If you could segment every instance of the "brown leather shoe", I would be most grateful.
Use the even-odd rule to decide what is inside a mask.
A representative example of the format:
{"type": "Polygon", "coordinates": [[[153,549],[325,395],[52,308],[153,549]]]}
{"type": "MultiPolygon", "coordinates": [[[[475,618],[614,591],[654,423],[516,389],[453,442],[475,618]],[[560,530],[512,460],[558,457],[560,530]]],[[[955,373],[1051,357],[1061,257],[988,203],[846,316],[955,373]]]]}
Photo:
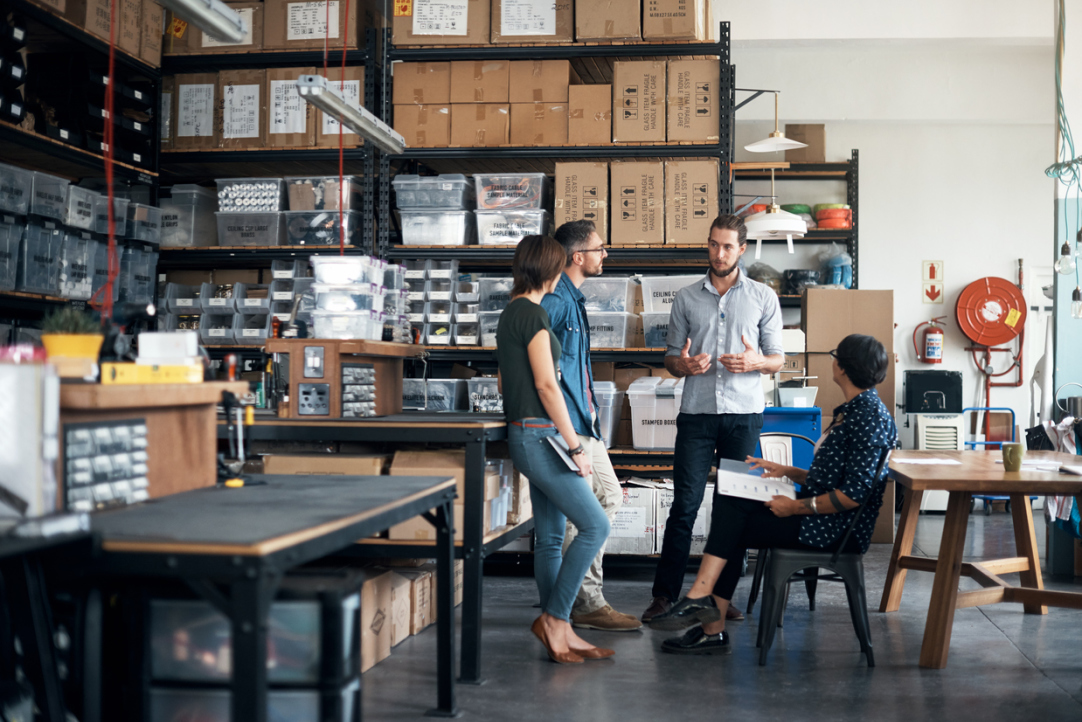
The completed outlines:
{"type": "Polygon", "coordinates": [[[573,627],[609,631],[632,631],[642,628],[642,623],[631,615],[618,612],[608,604],[593,612],[586,614],[572,614],[571,620],[573,627]]]}
{"type": "Polygon", "coordinates": [[[531,626],[531,630],[544,646],[551,660],[561,664],[582,664],[585,658],[573,652],[555,652],[550,646],[545,629],[539,616],[531,626]]]}
{"type": "Polygon", "coordinates": [[[725,616],[726,621],[745,621],[745,615],[736,607],[730,603],[725,616]]]}
{"type": "Polygon", "coordinates": [[[656,616],[665,613],[672,607],[672,602],[664,597],[654,597],[652,603],[644,612],[641,617],[642,623],[648,623],[656,616]]]}

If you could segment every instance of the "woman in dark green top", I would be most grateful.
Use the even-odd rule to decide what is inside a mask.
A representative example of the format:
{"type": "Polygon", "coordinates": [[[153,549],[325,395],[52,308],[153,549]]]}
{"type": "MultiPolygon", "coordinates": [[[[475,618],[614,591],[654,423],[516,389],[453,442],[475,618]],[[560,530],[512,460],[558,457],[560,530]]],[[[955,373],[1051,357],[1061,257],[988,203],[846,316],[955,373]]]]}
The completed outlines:
{"type": "Polygon", "coordinates": [[[535,524],[534,568],[543,612],[531,627],[556,663],[580,663],[585,659],[613,656],[613,651],[593,646],[576,636],[569,622],[572,605],[590,565],[609,535],[609,522],[590,485],[591,463],[572,424],[557,377],[561,346],[550,327],[549,317],[539,301],[555,289],[567,260],[563,247],[552,237],[528,236],[517,246],[512,269],[514,280],[511,302],[500,317],[497,333],[497,354],[511,456],[516,468],[529,479],[535,524]],[[567,520],[579,531],[565,553],[561,554],[567,520]],[[553,447],[561,442],[562,452],[553,447]]]}

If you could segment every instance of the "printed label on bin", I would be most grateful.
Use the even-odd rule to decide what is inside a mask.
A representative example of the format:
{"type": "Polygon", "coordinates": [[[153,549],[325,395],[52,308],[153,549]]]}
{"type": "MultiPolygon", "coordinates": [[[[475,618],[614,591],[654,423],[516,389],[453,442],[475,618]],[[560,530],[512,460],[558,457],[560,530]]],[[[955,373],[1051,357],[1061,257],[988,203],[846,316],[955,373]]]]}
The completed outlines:
{"type": "Polygon", "coordinates": [[[479,314],[459,314],[455,317],[459,323],[477,323],[479,320],[479,314]]]}
{"type": "Polygon", "coordinates": [[[260,336],[264,329],[242,329],[242,337],[256,337],[260,336]]]}
{"type": "Polygon", "coordinates": [[[224,337],[227,329],[208,329],[208,337],[224,337]]]}
{"type": "Polygon", "coordinates": [[[243,305],[247,307],[258,307],[262,305],[263,299],[253,298],[244,298],[243,301],[243,305]]]}
{"type": "Polygon", "coordinates": [[[284,279],[289,279],[293,278],[292,271],[290,270],[277,270],[272,272],[272,278],[277,280],[284,279]]]}
{"type": "Polygon", "coordinates": [[[407,270],[404,277],[408,280],[423,280],[425,277],[425,270],[407,270]]]}
{"type": "Polygon", "coordinates": [[[291,301],[293,297],[292,292],[276,292],[272,293],[272,300],[277,301],[291,301]]]}
{"type": "Polygon", "coordinates": [[[224,306],[228,304],[229,299],[223,298],[213,298],[208,300],[208,305],[213,306],[224,306]]]}
{"type": "Polygon", "coordinates": [[[417,35],[432,35],[463,36],[467,35],[468,0],[417,0],[413,5],[413,21],[412,34],[417,35]]]}
{"type": "Polygon", "coordinates": [[[478,340],[477,336],[470,336],[458,335],[456,338],[457,342],[462,345],[477,345],[478,340]]]}
{"type": "Polygon", "coordinates": [[[193,306],[193,299],[174,299],[175,305],[178,307],[189,307],[193,306]]]}
{"type": "Polygon", "coordinates": [[[317,38],[337,39],[339,35],[339,0],[329,0],[329,2],[307,2],[289,3],[287,11],[287,40],[305,40],[317,38]]]}

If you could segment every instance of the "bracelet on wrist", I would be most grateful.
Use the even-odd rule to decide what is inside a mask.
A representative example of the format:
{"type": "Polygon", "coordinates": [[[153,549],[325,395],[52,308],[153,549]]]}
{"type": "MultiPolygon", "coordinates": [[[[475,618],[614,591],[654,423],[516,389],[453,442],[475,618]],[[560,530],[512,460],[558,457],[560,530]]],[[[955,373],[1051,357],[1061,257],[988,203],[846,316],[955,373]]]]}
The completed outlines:
{"type": "Polygon", "coordinates": [[[581,454],[585,454],[585,450],[584,446],[580,444],[579,446],[573,449],[568,449],[568,455],[571,457],[581,454]]]}
{"type": "Polygon", "coordinates": [[[819,514],[817,508],[817,497],[813,496],[811,499],[811,508],[814,516],[819,514]]]}

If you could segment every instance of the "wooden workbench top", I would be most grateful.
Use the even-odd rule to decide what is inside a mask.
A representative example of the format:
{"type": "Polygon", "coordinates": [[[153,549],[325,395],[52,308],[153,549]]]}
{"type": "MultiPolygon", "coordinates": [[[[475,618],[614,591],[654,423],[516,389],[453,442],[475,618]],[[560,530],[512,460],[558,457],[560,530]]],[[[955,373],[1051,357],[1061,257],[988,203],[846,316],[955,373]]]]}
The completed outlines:
{"type": "Polygon", "coordinates": [[[81,384],[61,384],[60,409],[92,410],[97,409],[129,409],[176,406],[194,406],[220,403],[222,391],[230,391],[238,395],[248,393],[249,387],[248,382],[219,382],[215,381],[196,384],[143,384],[121,385],[81,384]]]}

